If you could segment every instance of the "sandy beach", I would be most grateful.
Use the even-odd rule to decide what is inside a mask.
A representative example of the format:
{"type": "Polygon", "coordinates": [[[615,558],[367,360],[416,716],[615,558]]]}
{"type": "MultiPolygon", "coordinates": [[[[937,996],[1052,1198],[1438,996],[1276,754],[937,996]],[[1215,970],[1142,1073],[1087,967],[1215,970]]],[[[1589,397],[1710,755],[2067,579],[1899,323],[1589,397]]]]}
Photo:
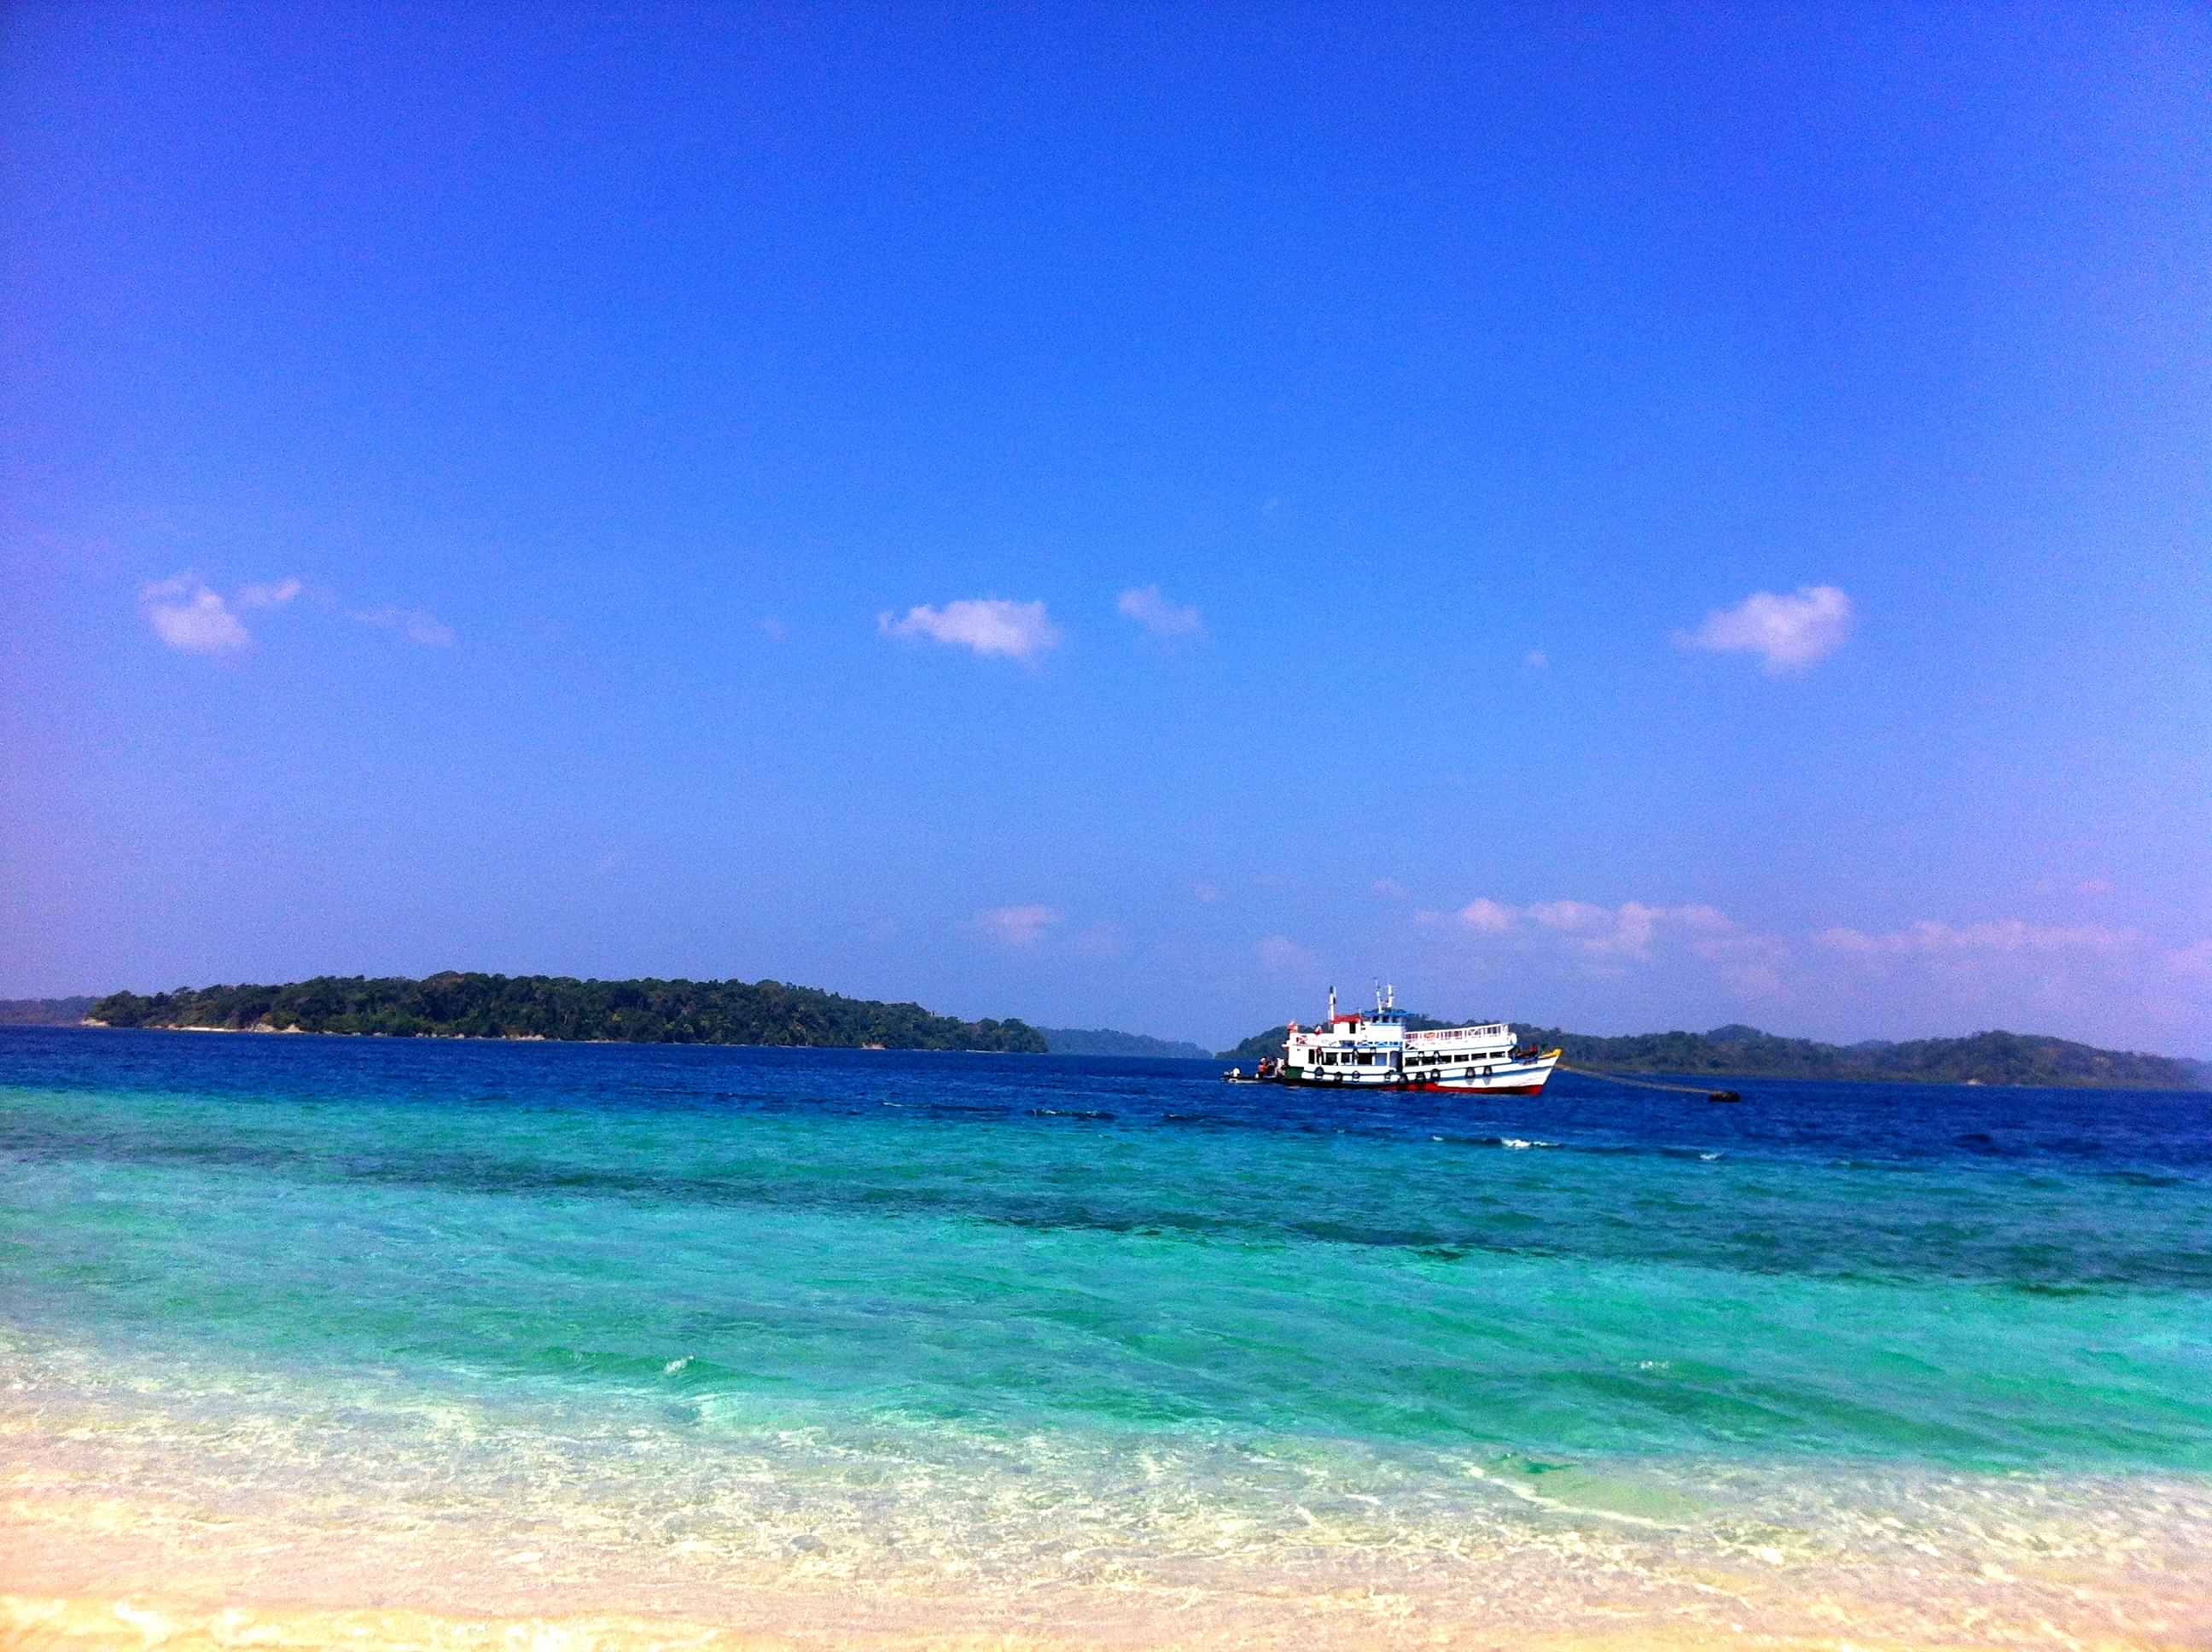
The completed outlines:
{"type": "Polygon", "coordinates": [[[423,1483],[376,1486],[341,1473],[273,1505],[241,1446],[209,1441],[204,1472],[146,1453],[149,1417],[41,1409],[7,1420],[7,1500],[0,1522],[0,1641],[11,1647],[482,1649],[1088,1649],[1305,1647],[1328,1652],[1425,1648],[2200,1648],[2212,1644],[2212,1584],[2199,1563],[2212,1514],[2205,1487],[2183,1482],[2057,1490],[2041,1508],[2014,1489],[1952,1486],[1940,1519],[1878,1515],[1824,1533],[1729,1521],[1690,1530],[1570,1515],[1516,1531],[1492,1526],[1455,1540],[1402,1522],[1387,1510],[1287,1544],[1280,1531],[1186,1531],[1145,1552],[1125,1530],[1087,1551],[1041,1524],[1030,1553],[983,1557],[928,1539],[933,1517],[951,1534],[973,1509],[870,1504],[869,1519],[896,1527],[896,1541],[839,1529],[839,1512],[771,1485],[685,1528],[633,1502],[545,1503],[504,1489],[423,1483]]]}

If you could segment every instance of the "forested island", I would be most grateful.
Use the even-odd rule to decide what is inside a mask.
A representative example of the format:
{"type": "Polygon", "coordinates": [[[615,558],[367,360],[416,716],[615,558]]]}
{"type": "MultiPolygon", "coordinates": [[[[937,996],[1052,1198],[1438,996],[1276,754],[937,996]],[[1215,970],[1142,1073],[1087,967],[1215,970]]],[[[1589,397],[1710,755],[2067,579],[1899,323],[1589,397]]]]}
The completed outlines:
{"type": "Polygon", "coordinates": [[[219,986],[146,995],[122,991],[94,1001],[87,1019],[109,1027],[586,1041],[1044,1053],[1047,1041],[1036,1029],[1018,1019],[967,1021],[933,1014],[915,1004],[863,1000],[776,981],[610,981],[445,972],[422,979],[323,976],[290,984],[219,986]]]}
{"type": "Polygon", "coordinates": [[[1085,1029],[1040,1028],[1050,1054],[1072,1055],[1209,1060],[1212,1053],[1195,1044],[1105,1029],[1085,1029]]]}
{"type": "MultiPolygon", "coordinates": [[[[2212,1064],[2142,1054],[2106,1050],[2053,1037],[1991,1030],[1968,1036],[1894,1042],[1874,1041],[1846,1046],[1778,1036],[1737,1023],[1700,1034],[1683,1030],[1605,1038],[1516,1023],[1522,1039],[1565,1049],[1567,1064],[1613,1071],[1848,1080],[2186,1090],[2212,1087],[2212,1064]]],[[[1224,1060],[1249,1062],[1280,1054],[1288,1028],[1279,1026],[1253,1036],[1222,1054],[1224,1060]]],[[[1407,1024],[1414,1029],[1468,1023],[1411,1016],[1407,1024]]]]}

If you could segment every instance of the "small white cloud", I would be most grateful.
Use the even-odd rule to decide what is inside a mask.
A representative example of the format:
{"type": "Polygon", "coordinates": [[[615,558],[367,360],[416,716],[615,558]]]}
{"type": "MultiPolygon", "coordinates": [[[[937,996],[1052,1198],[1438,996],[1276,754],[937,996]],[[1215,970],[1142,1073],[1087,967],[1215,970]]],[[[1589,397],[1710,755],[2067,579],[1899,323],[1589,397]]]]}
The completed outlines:
{"type": "Polygon", "coordinates": [[[951,646],[963,647],[984,656],[999,655],[1027,661],[1057,645],[1062,633],[1049,619],[1043,601],[1020,603],[996,598],[956,599],[940,609],[927,604],[910,608],[903,617],[895,619],[888,610],[878,615],[878,629],[882,635],[907,638],[922,638],[951,646]]]}
{"type": "Polygon", "coordinates": [[[164,580],[147,582],[142,586],[139,593],[141,601],[147,603],[185,598],[206,587],[195,574],[188,570],[164,580]]]}
{"type": "Polygon", "coordinates": [[[1709,905],[1694,904],[1665,907],[1630,900],[1611,908],[1572,900],[1561,900],[1534,904],[1526,908],[1527,915],[1543,926],[1572,937],[1583,952],[1595,958],[1647,958],[1654,940],[1663,931],[1678,938],[1684,935],[1710,942],[1744,934],[1732,919],[1709,905]]]}
{"type": "Polygon", "coordinates": [[[456,641],[453,629],[425,610],[392,606],[369,610],[355,611],[351,616],[362,623],[398,631],[411,641],[424,647],[449,647],[456,641]]]}
{"type": "Polygon", "coordinates": [[[772,641],[781,643],[787,638],[787,629],[783,622],[775,616],[763,616],[757,622],[757,629],[772,641]]]}
{"type": "Polygon", "coordinates": [[[1255,953],[1263,967],[1273,972],[1284,974],[1310,974],[1316,968],[1316,959],[1311,951],[1282,934],[1267,936],[1256,944],[1255,953]]]}
{"type": "Polygon", "coordinates": [[[1566,932],[1585,932],[1605,925],[1610,915],[1607,908],[1570,899],[1532,904],[1527,910],[1531,918],[1546,927],[1566,932]]]}
{"type": "Polygon", "coordinates": [[[2081,880],[2076,887],[2078,893],[2086,896],[2102,896],[2112,893],[2116,885],[2109,878],[2094,877],[2081,880]]]}
{"type": "Polygon", "coordinates": [[[1058,909],[1041,903],[1025,903],[981,909],[969,920],[967,926],[971,932],[1013,947],[1029,947],[1038,942],[1063,916],[1058,909]]]}
{"type": "Polygon", "coordinates": [[[1206,881],[1200,881],[1193,885],[1193,896],[1201,903],[1211,904],[1218,902],[1223,897],[1223,892],[1218,884],[1206,881]]]}
{"type": "Polygon", "coordinates": [[[1696,631],[1676,634],[1680,646],[1716,652],[1746,652],[1759,654],[1770,676],[1801,671],[1839,648],[1850,632],[1853,613],[1851,601],[1844,591],[1832,586],[1802,586],[1793,596],[1757,592],[1733,608],[1710,611],[1696,631]]]}
{"type": "Polygon", "coordinates": [[[1523,659],[1525,666],[1531,670],[1541,671],[1548,669],[1549,662],[1547,655],[1543,650],[1532,648],[1525,653],[1523,659]]]}
{"type": "Polygon", "coordinates": [[[1585,951],[1595,956],[1646,957],[1657,925],[1664,911],[1632,900],[1623,903],[1613,915],[1611,932],[1586,938],[1582,942],[1585,951]]]}
{"type": "Polygon", "coordinates": [[[1403,902],[1410,897],[1410,891],[1405,884],[1396,878],[1386,876],[1373,880],[1370,885],[1371,892],[1379,899],[1394,902],[1403,902]]]}
{"type": "Polygon", "coordinates": [[[214,655],[241,651],[251,646],[252,637],[222,596],[187,573],[141,587],[140,602],[152,629],[167,646],[181,651],[214,655]]]}
{"type": "Polygon", "coordinates": [[[1784,993],[1790,949],[1780,938],[1747,928],[1714,907],[1699,903],[1665,906],[1630,900],[1613,908],[1566,898],[1516,907],[1485,897],[1475,899],[1454,913],[1416,913],[1414,923],[1430,930],[1463,930],[1486,937],[1514,933],[1524,920],[1561,938],[1558,942],[1536,937],[1534,944],[1542,948],[1569,947],[1606,973],[1617,974],[1630,963],[1650,960],[1656,949],[1680,948],[1711,964],[1743,992],[1772,998],[1784,993]]]}
{"type": "Polygon", "coordinates": [[[1201,635],[1203,628],[1200,612],[1194,605],[1176,604],[1164,598],[1158,584],[1144,587],[1124,590],[1116,600],[1119,613],[1138,623],[1154,636],[1169,638],[1201,635]]]}
{"type": "Polygon", "coordinates": [[[1506,932],[1514,926],[1515,917],[1511,908],[1488,898],[1477,898],[1461,908],[1455,915],[1460,923],[1479,933],[1496,934],[1506,932]]]}
{"type": "Polygon", "coordinates": [[[241,608],[271,609],[288,604],[301,594],[304,588],[302,582],[295,577],[289,577],[276,582],[248,584],[239,591],[236,600],[241,608]]]}
{"type": "Polygon", "coordinates": [[[2172,972],[2185,978],[2212,981],[2212,938],[2186,946],[2171,950],[2166,955],[2166,964],[2172,972]]]}

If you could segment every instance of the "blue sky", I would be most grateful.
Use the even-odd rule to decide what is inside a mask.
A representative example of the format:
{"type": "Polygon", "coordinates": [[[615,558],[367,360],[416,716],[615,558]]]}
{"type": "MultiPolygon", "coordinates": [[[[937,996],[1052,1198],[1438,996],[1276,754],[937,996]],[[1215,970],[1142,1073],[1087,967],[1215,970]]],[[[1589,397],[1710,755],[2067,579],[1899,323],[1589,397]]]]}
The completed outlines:
{"type": "Polygon", "coordinates": [[[0,779],[0,993],[443,969],[786,979],[948,1010],[1225,1041],[1387,975],[1415,1006],[1613,1032],[1730,1021],[1840,1039],[2010,1028],[2212,1054],[2212,21],[2197,8],[1682,11],[1336,8],[580,9],[31,5],[0,30],[0,562],[9,618],[0,779]]]}

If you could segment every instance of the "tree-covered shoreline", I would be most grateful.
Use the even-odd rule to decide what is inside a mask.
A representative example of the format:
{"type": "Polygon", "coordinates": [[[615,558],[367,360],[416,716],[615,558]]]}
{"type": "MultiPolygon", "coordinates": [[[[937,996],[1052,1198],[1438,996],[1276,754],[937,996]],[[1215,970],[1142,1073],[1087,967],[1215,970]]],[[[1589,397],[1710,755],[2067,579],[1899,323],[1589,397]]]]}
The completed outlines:
{"type": "Polygon", "coordinates": [[[1173,1041],[1109,1029],[1068,1029],[1041,1028],[1052,1054],[1184,1060],[1212,1060],[1211,1053],[1200,1046],[1182,1041],[1173,1041]]]}
{"type": "Polygon", "coordinates": [[[917,1005],[865,1000],[785,983],[645,979],[617,981],[445,972],[422,979],[324,976],[283,985],[215,986],[147,995],[122,992],[97,999],[87,1018],[111,1027],[607,1042],[1044,1053],[1046,1041],[1018,1019],[967,1021],[933,1014],[917,1005]]]}

